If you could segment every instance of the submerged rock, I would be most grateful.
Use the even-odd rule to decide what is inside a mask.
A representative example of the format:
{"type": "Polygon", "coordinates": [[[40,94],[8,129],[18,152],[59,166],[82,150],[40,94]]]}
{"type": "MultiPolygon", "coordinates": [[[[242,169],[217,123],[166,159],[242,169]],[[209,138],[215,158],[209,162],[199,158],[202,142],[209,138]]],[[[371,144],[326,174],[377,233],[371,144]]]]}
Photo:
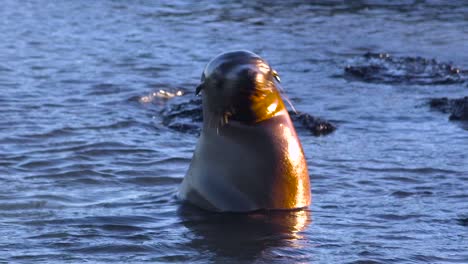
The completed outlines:
{"type": "MultiPolygon", "coordinates": [[[[175,97],[168,101],[165,106],[160,112],[163,125],[180,132],[197,134],[201,131],[203,119],[202,110],[202,102],[201,97],[185,96],[178,97],[175,97]]],[[[300,112],[296,113],[291,111],[289,113],[293,122],[297,128],[307,130],[315,136],[327,135],[333,132],[336,128],[334,125],[327,121],[320,118],[314,117],[309,114],[300,112]]]]}
{"type": "Polygon", "coordinates": [[[299,129],[303,129],[307,130],[316,136],[326,135],[331,133],[336,130],[336,127],[331,123],[325,120],[310,115],[306,113],[300,112],[294,113],[296,112],[289,111],[290,116],[295,125],[299,129]]]}
{"type": "Polygon", "coordinates": [[[419,57],[395,57],[385,53],[367,53],[361,57],[354,59],[350,63],[344,70],[346,78],[359,80],[364,82],[387,83],[399,83],[423,85],[451,84],[460,83],[465,83],[468,79],[468,71],[460,69],[449,63],[442,63],[432,59],[427,59],[419,57]]]}
{"type": "Polygon", "coordinates": [[[430,107],[445,113],[450,113],[449,120],[461,120],[468,121],[468,96],[458,99],[440,98],[430,99],[430,107]]]}
{"type": "Polygon", "coordinates": [[[203,119],[202,110],[202,102],[201,97],[196,97],[190,96],[190,98],[182,97],[173,98],[172,100],[168,102],[165,106],[160,112],[162,119],[162,123],[169,128],[176,130],[180,132],[188,133],[197,134],[201,131],[203,119]]]}

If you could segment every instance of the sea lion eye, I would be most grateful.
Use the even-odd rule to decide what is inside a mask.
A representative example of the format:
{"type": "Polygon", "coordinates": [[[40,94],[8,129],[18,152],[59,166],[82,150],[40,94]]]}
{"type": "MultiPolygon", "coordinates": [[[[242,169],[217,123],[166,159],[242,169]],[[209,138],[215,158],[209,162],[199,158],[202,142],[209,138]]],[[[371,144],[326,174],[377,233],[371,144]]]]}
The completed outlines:
{"type": "Polygon", "coordinates": [[[274,70],[272,70],[272,74],[275,79],[280,83],[281,81],[278,73],[274,70]]]}

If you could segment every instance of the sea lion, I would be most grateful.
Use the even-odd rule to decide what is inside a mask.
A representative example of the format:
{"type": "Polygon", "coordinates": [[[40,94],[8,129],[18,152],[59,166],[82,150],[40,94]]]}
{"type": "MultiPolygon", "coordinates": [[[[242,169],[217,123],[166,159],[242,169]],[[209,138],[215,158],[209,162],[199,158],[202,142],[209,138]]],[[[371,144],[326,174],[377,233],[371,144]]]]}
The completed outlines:
{"type": "Polygon", "coordinates": [[[308,207],[311,201],[309,175],[302,147],[277,86],[278,76],[265,60],[252,52],[244,51],[234,51],[221,54],[209,62],[202,74],[201,83],[196,90],[197,94],[202,93],[203,109],[203,127],[189,168],[179,189],[178,197],[207,210],[225,212],[246,212],[264,209],[293,209],[308,207]]]}

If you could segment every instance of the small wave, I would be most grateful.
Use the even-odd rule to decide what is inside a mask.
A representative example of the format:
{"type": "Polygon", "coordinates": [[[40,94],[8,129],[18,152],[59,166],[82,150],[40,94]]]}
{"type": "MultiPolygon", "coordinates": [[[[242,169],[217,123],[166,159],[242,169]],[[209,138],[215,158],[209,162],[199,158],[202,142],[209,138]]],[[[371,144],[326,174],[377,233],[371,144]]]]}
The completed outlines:
{"type": "Polygon", "coordinates": [[[148,73],[153,74],[158,73],[164,71],[168,71],[166,70],[170,69],[170,65],[166,64],[161,64],[158,66],[142,66],[144,67],[138,66],[133,69],[135,70],[144,73],[148,73]]]}
{"type": "Polygon", "coordinates": [[[177,178],[156,176],[152,177],[149,176],[145,177],[129,177],[123,181],[127,183],[135,184],[145,186],[151,186],[170,185],[172,186],[180,184],[182,180],[182,178],[177,178]]]}
{"type": "Polygon", "coordinates": [[[386,234],[382,235],[378,235],[377,237],[385,240],[389,240],[404,241],[416,240],[416,238],[404,235],[389,234],[386,234]]]}
{"type": "Polygon", "coordinates": [[[19,137],[26,138],[37,138],[41,139],[46,138],[53,138],[69,136],[74,135],[75,133],[74,129],[69,127],[62,127],[64,128],[59,128],[51,130],[48,131],[43,133],[39,133],[27,134],[19,135],[19,137]]]}
{"type": "Polygon", "coordinates": [[[119,121],[112,123],[104,125],[96,126],[90,126],[79,128],[82,129],[86,130],[88,129],[92,130],[107,129],[123,129],[133,127],[141,127],[152,128],[154,127],[149,124],[144,123],[134,120],[122,120],[124,121],[119,121]]]}
{"type": "Polygon", "coordinates": [[[155,152],[155,150],[147,149],[143,149],[135,148],[134,146],[114,141],[103,141],[101,142],[89,143],[87,142],[84,144],[59,149],[59,151],[72,151],[81,154],[85,154],[91,152],[97,151],[98,154],[106,154],[110,152],[115,151],[115,153],[122,153],[141,152],[139,151],[148,152],[155,152]],[[99,153],[100,150],[103,153],[99,153]]]}
{"type": "Polygon", "coordinates": [[[392,196],[395,196],[400,198],[404,198],[414,195],[414,193],[410,192],[400,191],[396,191],[392,193],[392,196]]]}
{"type": "Polygon", "coordinates": [[[92,203],[92,201],[78,196],[73,196],[62,194],[63,195],[41,194],[36,195],[32,195],[24,197],[14,196],[10,197],[7,199],[1,199],[0,211],[12,211],[19,210],[17,211],[42,209],[46,208],[50,209],[55,208],[62,208],[65,206],[81,206],[86,205],[92,203]],[[16,200],[18,202],[11,202],[16,200]]]}
{"type": "Polygon", "coordinates": [[[358,169],[363,170],[369,171],[386,172],[407,173],[424,174],[433,174],[437,173],[442,174],[454,174],[459,173],[458,171],[442,169],[426,167],[412,168],[403,168],[399,167],[391,168],[387,167],[379,168],[365,167],[361,167],[358,169]]]}
{"type": "Polygon", "coordinates": [[[155,162],[155,163],[160,164],[187,164],[191,159],[179,157],[169,157],[171,158],[166,158],[156,161],[155,162]]]}
{"type": "Polygon", "coordinates": [[[75,84],[87,84],[91,82],[92,81],[81,79],[64,79],[59,81],[61,82],[61,83],[69,85],[72,84],[72,85],[75,84]]]}
{"type": "Polygon", "coordinates": [[[109,83],[99,83],[101,84],[96,84],[91,87],[91,91],[85,95],[87,95],[87,96],[106,95],[118,93],[121,91],[121,87],[118,85],[113,84],[109,83]]]}
{"type": "Polygon", "coordinates": [[[11,68],[1,65],[0,66],[0,72],[13,72],[13,70],[11,68]]]}
{"type": "Polygon", "coordinates": [[[73,196],[65,194],[61,193],[63,194],[58,195],[50,194],[41,194],[33,195],[25,197],[27,199],[33,199],[44,200],[50,203],[53,202],[53,203],[57,203],[65,205],[70,205],[88,203],[92,201],[89,199],[84,198],[80,196],[73,196]]]}
{"type": "Polygon", "coordinates": [[[59,225],[73,226],[78,227],[94,227],[102,225],[141,225],[149,223],[150,224],[157,222],[158,219],[152,217],[141,215],[122,215],[118,216],[92,216],[80,218],[62,218],[44,219],[36,218],[32,220],[22,222],[23,224],[31,226],[59,225]]]}
{"type": "Polygon", "coordinates": [[[43,178],[60,180],[61,179],[71,180],[72,179],[77,180],[88,181],[92,178],[93,182],[98,181],[100,181],[96,179],[108,178],[112,178],[116,177],[113,174],[100,172],[92,170],[86,169],[81,169],[83,168],[75,170],[70,170],[63,172],[57,173],[53,173],[37,174],[33,176],[24,177],[27,179],[36,179],[43,178]]]}
{"type": "Polygon", "coordinates": [[[144,245],[126,244],[118,244],[114,243],[112,244],[108,244],[92,246],[81,247],[66,249],[67,251],[79,254],[110,254],[108,253],[115,254],[139,253],[144,253],[151,252],[155,250],[153,247],[144,245]]]}
{"type": "Polygon", "coordinates": [[[367,259],[363,260],[357,260],[349,263],[352,264],[381,264],[381,262],[367,259]]]}
{"type": "Polygon", "coordinates": [[[53,138],[68,137],[76,135],[82,131],[91,130],[116,129],[124,129],[132,127],[144,127],[150,129],[155,129],[152,125],[135,120],[131,119],[121,120],[113,122],[106,124],[96,125],[92,126],[92,125],[76,127],[64,126],[66,127],[58,128],[54,129],[40,133],[33,133],[23,134],[13,137],[7,138],[6,141],[11,140],[23,140],[42,139],[53,138]]]}
{"type": "Polygon", "coordinates": [[[74,257],[67,254],[57,253],[59,254],[24,254],[12,256],[12,260],[26,261],[30,261],[26,263],[52,263],[49,261],[59,259],[66,263],[67,263],[74,260],[76,261],[83,262],[78,259],[74,257]]]}
{"type": "MultiPolygon", "coordinates": [[[[185,165],[189,163],[191,159],[187,158],[179,157],[172,157],[164,158],[164,157],[159,159],[151,158],[150,160],[128,161],[122,161],[116,162],[117,165],[122,166],[130,166],[135,167],[135,166],[147,168],[157,165],[185,165]]],[[[129,171],[131,176],[132,175],[141,175],[141,173],[138,173],[134,171],[132,172],[129,171]]],[[[163,166],[157,166],[161,169],[165,169],[165,167],[163,166]]],[[[139,170],[146,174],[146,171],[139,170]]]]}
{"type": "Polygon", "coordinates": [[[47,203],[47,201],[41,200],[37,200],[39,201],[35,201],[15,202],[2,202],[0,205],[0,211],[20,210],[38,209],[46,207],[47,203]]]}
{"type": "Polygon", "coordinates": [[[149,223],[153,223],[157,221],[157,219],[149,216],[141,215],[122,215],[120,216],[103,216],[89,217],[77,219],[78,222],[84,224],[101,225],[106,225],[110,224],[115,225],[139,225],[149,223]]]}
{"type": "Polygon", "coordinates": [[[401,176],[388,176],[380,178],[381,179],[389,181],[393,181],[405,183],[421,183],[421,181],[413,178],[401,176]]]}
{"type": "Polygon", "coordinates": [[[74,97],[70,97],[64,100],[64,102],[65,104],[70,105],[77,104],[82,105],[86,105],[88,103],[87,99],[83,98],[74,97]]]}
{"type": "Polygon", "coordinates": [[[410,220],[408,219],[413,219],[417,218],[426,217],[426,215],[416,214],[398,215],[400,214],[377,214],[372,216],[386,220],[401,221],[410,220]]]}
{"type": "Polygon", "coordinates": [[[104,148],[94,149],[89,149],[77,151],[76,153],[80,155],[93,157],[104,156],[114,155],[125,154],[149,153],[157,153],[157,151],[152,149],[138,148],[134,147],[124,148],[114,148],[102,147],[104,148]]]}
{"type": "Polygon", "coordinates": [[[99,226],[99,228],[106,231],[119,232],[137,232],[144,231],[144,228],[136,226],[131,225],[115,224],[106,224],[108,225],[103,225],[99,226]]]}
{"type": "Polygon", "coordinates": [[[67,183],[69,184],[73,184],[92,185],[110,186],[116,183],[115,182],[115,181],[106,180],[93,178],[91,177],[82,177],[77,179],[71,180],[67,180],[67,183]]]}
{"type": "Polygon", "coordinates": [[[391,194],[391,195],[399,198],[406,198],[414,195],[427,196],[433,195],[433,192],[428,191],[416,192],[398,191],[396,191],[391,194]]]}
{"type": "Polygon", "coordinates": [[[57,238],[61,239],[66,238],[70,236],[70,234],[65,232],[51,232],[53,233],[48,233],[36,235],[29,236],[28,238],[33,239],[42,239],[57,238]]]}
{"type": "Polygon", "coordinates": [[[54,168],[61,164],[63,164],[69,162],[65,159],[60,158],[56,159],[50,159],[50,158],[46,160],[27,160],[23,162],[21,162],[18,166],[19,168],[28,169],[41,169],[39,170],[54,168]]]}
{"type": "Polygon", "coordinates": [[[356,80],[367,82],[393,84],[398,83],[422,85],[454,84],[459,83],[464,83],[468,78],[468,71],[456,67],[448,63],[442,63],[432,59],[427,59],[419,57],[401,57],[391,56],[385,53],[367,53],[361,57],[353,59],[344,70],[346,78],[356,80]]]}
{"type": "Polygon", "coordinates": [[[447,198],[455,199],[466,200],[464,199],[468,200],[468,194],[455,194],[447,196],[447,198]]]}
{"type": "Polygon", "coordinates": [[[443,258],[439,256],[429,255],[424,255],[418,254],[410,257],[410,260],[412,260],[412,262],[433,263],[466,263],[466,257],[465,259],[459,258],[461,259],[451,258],[443,258]]]}

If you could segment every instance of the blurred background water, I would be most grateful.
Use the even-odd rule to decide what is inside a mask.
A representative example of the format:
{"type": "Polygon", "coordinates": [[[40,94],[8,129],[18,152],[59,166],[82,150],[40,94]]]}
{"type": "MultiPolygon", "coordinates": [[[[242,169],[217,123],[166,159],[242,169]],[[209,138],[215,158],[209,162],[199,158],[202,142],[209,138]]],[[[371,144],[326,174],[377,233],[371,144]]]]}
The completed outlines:
{"type": "Polygon", "coordinates": [[[328,1],[320,3],[309,1],[75,1],[3,0],[0,9],[0,238],[0,262],[49,263],[162,262],[283,263],[287,262],[318,263],[467,263],[468,193],[468,131],[464,123],[448,121],[447,114],[430,111],[428,99],[440,97],[458,98],[468,95],[467,83],[455,83],[367,82],[345,78],[344,68],[368,52],[383,52],[402,57],[421,57],[451,63],[462,69],[468,69],[468,1],[409,0],[393,1],[328,1]],[[204,65],[218,53],[235,49],[252,50],[268,60],[280,74],[283,85],[297,109],[332,121],[339,128],[329,136],[315,137],[303,130],[300,134],[310,171],[313,199],[310,210],[278,214],[230,215],[204,214],[183,209],[174,196],[188,166],[197,139],[196,135],[172,130],[162,125],[160,112],[164,99],[150,104],[138,99],[160,90],[179,90],[192,97],[204,65]]]}

